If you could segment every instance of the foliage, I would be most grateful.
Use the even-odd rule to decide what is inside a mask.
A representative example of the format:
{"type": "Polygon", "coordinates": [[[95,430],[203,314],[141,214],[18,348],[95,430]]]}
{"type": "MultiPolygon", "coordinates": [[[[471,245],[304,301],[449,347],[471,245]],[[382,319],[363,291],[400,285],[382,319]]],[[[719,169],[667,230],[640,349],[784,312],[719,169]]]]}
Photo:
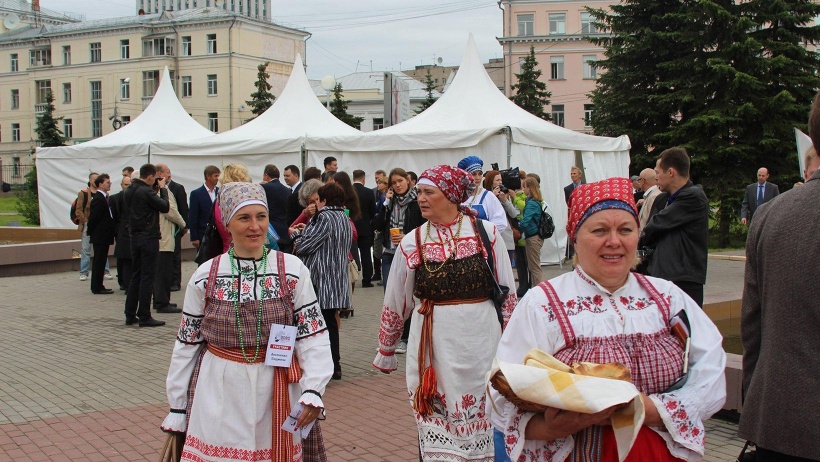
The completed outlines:
{"type": "Polygon", "coordinates": [[[36,163],[25,176],[25,181],[22,189],[17,194],[17,212],[22,216],[25,223],[38,226],[40,224],[38,191],[37,186],[37,178],[36,163]]]}
{"type": "Polygon", "coordinates": [[[534,46],[531,46],[530,52],[525,58],[521,65],[521,72],[515,74],[518,83],[510,85],[512,90],[517,90],[516,94],[510,97],[515,104],[534,115],[547,121],[551,120],[551,114],[543,110],[550,102],[551,92],[547,91],[545,83],[539,79],[542,73],[537,67],[538,63],[535,56],[534,46]]]}
{"type": "Polygon", "coordinates": [[[251,111],[254,116],[246,120],[246,122],[254,119],[271,107],[276,97],[270,91],[272,88],[268,81],[270,76],[267,70],[269,63],[268,61],[257,66],[257,79],[254,85],[257,90],[250,94],[251,100],[244,101],[251,107],[251,111]]]}
{"type": "Polygon", "coordinates": [[[813,26],[813,18],[820,13],[820,6],[808,0],[751,0],[743,3],[730,0],[626,0],[612,7],[612,14],[601,10],[589,10],[611,36],[591,40],[605,48],[605,58],[596,64],[605,70],[591,96],[596,109],[591,121],[597,135],[628,135],[632,139],[632,173],[653,165],[658,153],[671,146],[685,146],[691,155],[693,181],[702,184],[708,197],[717,204],[715,229],[719,246],[726,247],[732,238],[732,224],[736,221],[745,185],[754,181],[756,170],[762,166],[768,167],[775,183],[786,189],[799,177],[792,128],[805,128],[809,106],[820,81],[814,73],[820,62],[817,54],[806,50],[804,44],[820,41],[820,27],[813,26]]]}
{"type": "Polygon", "coordinates": [[[64,117],[55,118],[53,114],[55,110],[54,101],[54,97],[51,91],[48,91],[46,95],[46,110],[37,118],[37,122],[34,130],[38,137],[39,146],[46,147],[64,146],[65,140],[63,133],[58,127],[58,123],[64,117]]]}
{"type": "Polygon", "coordinates": [[[424,89],[426,93],[426,98],[421,103],[420,107],[416,111],[415,109],[415,114],[419,114],[431,106],[436,102],[438,98],[434,97],[432,92],[436,90],[436,87],[429,69],[428,68],[424,82],[425,86],[424,89]]]}
{"type": "Polygon", "coordinates": [[[347,112],[348,105],[351,101],[343,99],[343,89],[341,83],[337,83],[334,88],[333,93],[333,98],[330,104],[330,112],[340,120],[354,128],[359,129],[364,118],[351,115],[347,112]]]}

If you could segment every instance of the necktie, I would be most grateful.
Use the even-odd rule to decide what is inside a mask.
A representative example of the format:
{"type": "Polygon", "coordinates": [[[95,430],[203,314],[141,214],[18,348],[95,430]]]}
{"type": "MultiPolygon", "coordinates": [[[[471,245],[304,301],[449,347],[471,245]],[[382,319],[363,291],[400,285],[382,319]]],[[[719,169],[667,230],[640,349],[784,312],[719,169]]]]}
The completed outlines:
{"type": "Polygon", "coordinates": [[[759,185],[758,187],[758,191],[756,203],[756,207],[759,207],[763,202],[763,195],[764,191],[763,186],[765,185],[759,185]]]}

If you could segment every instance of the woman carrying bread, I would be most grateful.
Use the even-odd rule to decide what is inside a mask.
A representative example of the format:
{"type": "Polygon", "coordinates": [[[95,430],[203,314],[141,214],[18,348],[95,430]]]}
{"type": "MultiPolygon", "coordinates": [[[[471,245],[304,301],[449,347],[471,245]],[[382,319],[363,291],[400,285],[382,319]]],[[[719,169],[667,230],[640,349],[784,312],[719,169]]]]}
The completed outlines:
{"type": "MultiPolygon", "coordinates": [[[[704,452],[704,421],[721,408],[726,398],[724,370],[726,358],[718,329],[691,298],[669,281],[640,275],[630,271],[635,263],[639,235],[637,214],[629,179],[612,178],[600,182],[581,185],[573,191],[567,230],[576,250],[575,270],[542,283],[530,290],[518,305],[500,341],[497,357],[506,363],[522,364],[526,354],[535,347],[570,365],[577,362],[620,363],[627,367],[645,408],[645,419],[626,461],[658,461],[701,460],[704,452]],[[690,338],[675,336],[669,325],[688,317],[690,338]]],[[[549,408],[543,413],[524,412],[491,389],[492,402],[488,407],[495,430],[496,461],[618,461],[618,452],[609,422],[613,407],[592,415],[549,408]]]]}

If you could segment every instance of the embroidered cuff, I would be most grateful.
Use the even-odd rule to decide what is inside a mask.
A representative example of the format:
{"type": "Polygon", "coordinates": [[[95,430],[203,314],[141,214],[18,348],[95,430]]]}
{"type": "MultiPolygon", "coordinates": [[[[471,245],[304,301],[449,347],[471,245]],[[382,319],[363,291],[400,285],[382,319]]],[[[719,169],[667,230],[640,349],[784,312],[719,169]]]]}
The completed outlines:
{"type": "Polygon", "coordinates": [[[702,456],[705,451],[705,429],[703,424],[699,417],[689,410],[683,401],[678,400],[674,392],[666,394],[653,394],[648,396],[654,403],[658,412],[662,419],[663,423],[671,438],[677,444],[702,456]]]}
{"type": "Polygon", "coordinates": [[[372,365],[376,368],[383,372],[388,373],[397,370],[398,361],[397,357],[392,353],[382,352],[381,348],[373,361],[372,365]]]}
{"type": "Polygon", "coordinates": [[[324,409],[324,405],[321,397],[319,393],[313,390],[305,390],[302,394],[299,399],[299,403],[304,405],[308,405],[319,408],[324,409]]]}
{"type": "Polygon", "coordinates": [[[161,430],[168,432],[185,432],[187,429],[187,422],[185,410],[183,409],[181,413],[176,410],[172,410],[164,420],[161,426],[161,430]]]}

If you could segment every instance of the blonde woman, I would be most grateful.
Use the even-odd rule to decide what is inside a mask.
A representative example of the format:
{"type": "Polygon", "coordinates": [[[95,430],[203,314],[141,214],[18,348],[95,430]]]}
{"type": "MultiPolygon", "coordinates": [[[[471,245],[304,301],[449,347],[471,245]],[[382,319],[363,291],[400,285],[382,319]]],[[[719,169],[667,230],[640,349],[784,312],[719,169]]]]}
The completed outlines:
{"type": "Polygon", "coordinates": [[[525,238],[525,246],[531,287],[533,287],[542,281],[542,275],[540,259],[541,250],[543,245],[543,240],[538,233],[538,227],[543,207],[542,202],[543,200],[539,184],[536,178],[529,176],[522,182],[522,188],[527,197],[520,225],[525,238]]]}
{"type": "MultiPolygon", "coordinates": [[[[248,168],[243,163],[231,163],[224,166],[219,181],[221,185],[225,185],[229,183],[237,182],[250,183],[251,179],[248,168]]],[[[215,220],[217,229],[222,239],[223,247],[223,253],[227,252],[232,242],[231,235],[222,223],[221,215],[219,205],[219,196],[214,203],[215,220]]]]}

